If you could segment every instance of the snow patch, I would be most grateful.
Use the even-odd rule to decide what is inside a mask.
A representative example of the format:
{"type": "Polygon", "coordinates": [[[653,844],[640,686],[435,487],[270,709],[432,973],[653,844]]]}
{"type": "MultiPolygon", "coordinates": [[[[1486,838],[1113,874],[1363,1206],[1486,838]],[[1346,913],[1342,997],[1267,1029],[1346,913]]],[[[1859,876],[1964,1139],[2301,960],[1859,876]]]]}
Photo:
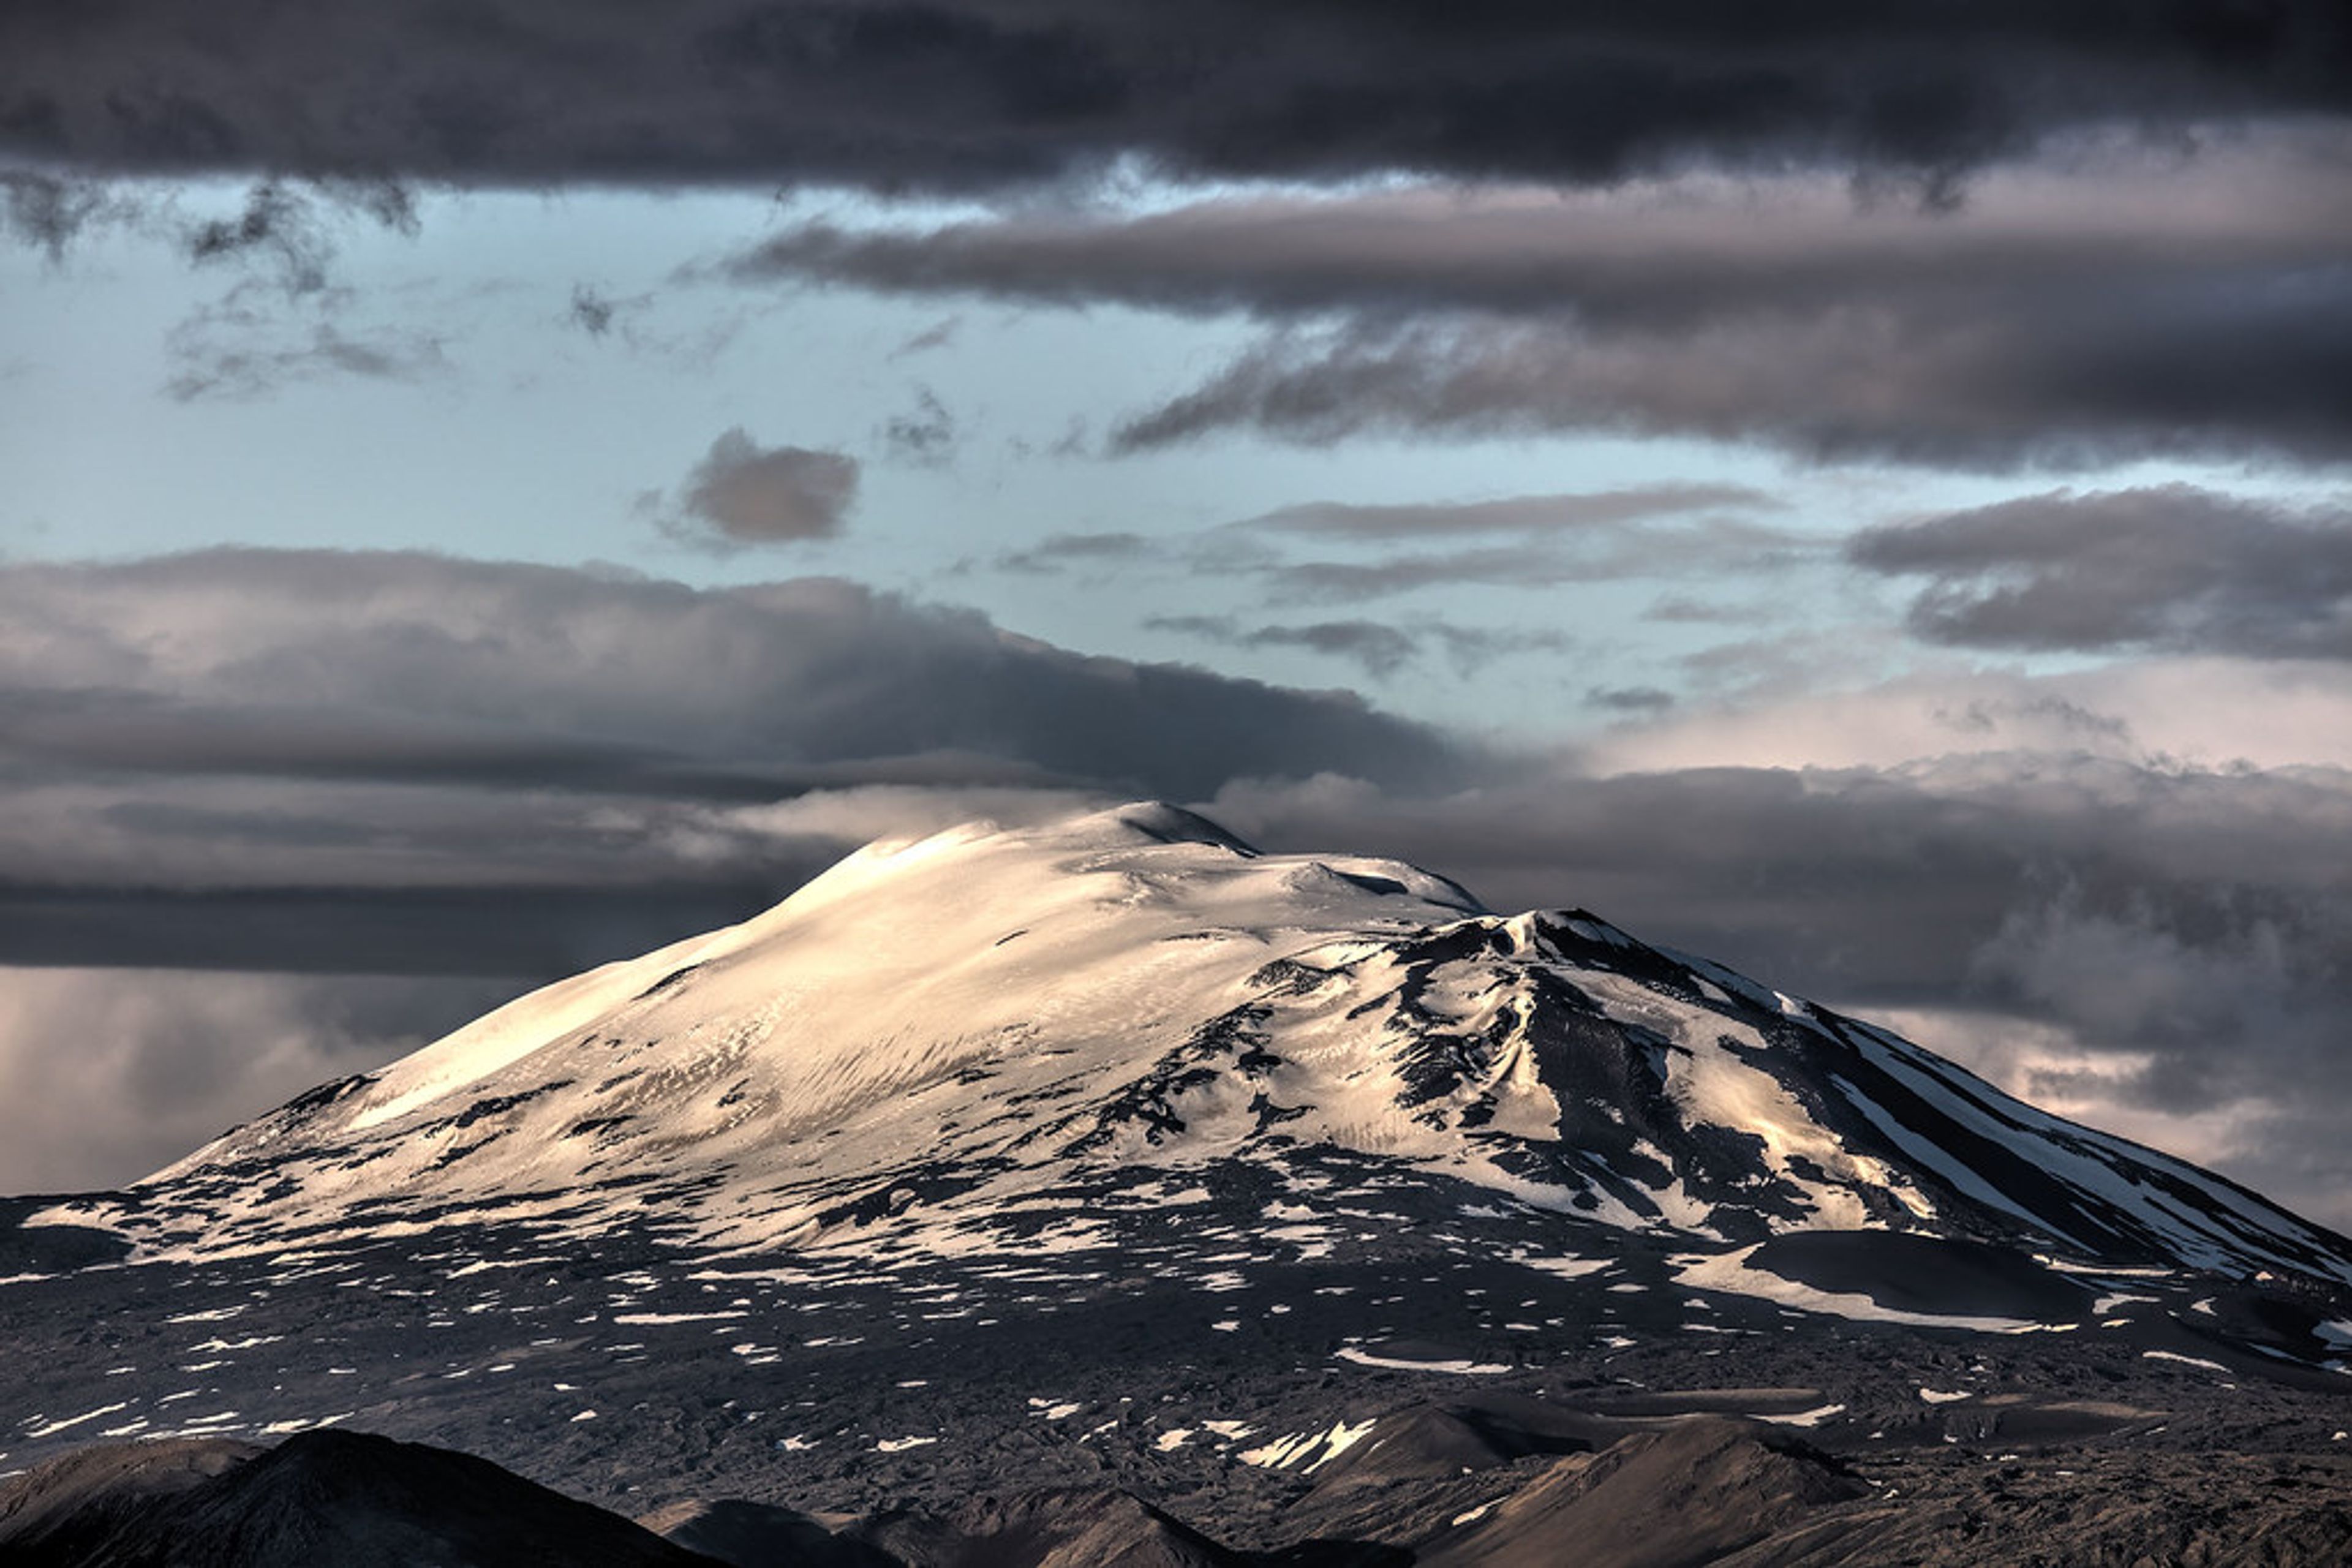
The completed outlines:
{"type": "Polygon", "coordinates": [[[1447,1359],[1425,1361],[1384,1357],[1350,1345],[1335,1352],[1335,1358],[1368,1367],[1458,1375],[1487,1375],[1507,1373],[1513,1369],[1506,1364],[1475,1363],[1466,1359],[1447,1359]]]}
{"type": "Polygon", "coordinates": [[[1683,1267],[1676,1277],[1685,1287],[1744,1294],[1806,1311],[1861,1321],[1966,1329],[1985,1332],[2015,1333],[2035,1331],[2051,1327],[2036,1321],[1998,1317],[1916,1312],[1885,1307],[1865,1294],[1824,1291],[1749,1265],[1748,1261],[1761,1243],[1683,1267]]]}
{"type": "Polygon", "coordinates": [[[1265,1468],[1297,1469],[1309,1475],[1359,1442],[1372,1430],[1376,1421],[1370,1419],[1353,1425],[1339,1420],[1327,1430],[1289,1435],[1238,1455],[1244,1463],[1265,1468]]]}

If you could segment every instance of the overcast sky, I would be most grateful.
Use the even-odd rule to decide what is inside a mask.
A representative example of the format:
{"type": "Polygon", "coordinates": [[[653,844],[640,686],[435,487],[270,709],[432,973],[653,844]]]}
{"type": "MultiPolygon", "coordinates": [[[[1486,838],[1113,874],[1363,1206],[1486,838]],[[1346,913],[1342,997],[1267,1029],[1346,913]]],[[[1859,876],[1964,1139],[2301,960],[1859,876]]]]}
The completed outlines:
{"type": "Polygon", "coordinates": [[[984,814],[1021,821],[1108,795],[1178,798],[1267,846],[1405,856],[1507,907],[1573,905],[1895,1026],[2051,1107],[2209,1163],[2342,1227],[2352,1216],[2352,25],[2330,4],[1380,3],[1106,4],[1104,0],[692,0],[661,8],[510,0],[466,6],[128,3],[0,10],[0,1191],[119,1184],[316,1080],[372,1067],[531,984],[754,911],[865,837],[984,814]]]}

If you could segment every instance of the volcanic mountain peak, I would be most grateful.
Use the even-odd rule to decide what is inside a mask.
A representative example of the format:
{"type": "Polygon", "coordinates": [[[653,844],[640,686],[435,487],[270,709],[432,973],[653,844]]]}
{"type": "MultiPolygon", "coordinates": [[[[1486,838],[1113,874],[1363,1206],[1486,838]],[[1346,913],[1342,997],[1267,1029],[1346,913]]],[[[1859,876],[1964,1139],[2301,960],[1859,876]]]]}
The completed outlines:
{"type": "MultiPolygon", "coordinates": [[[[919,1563],[1074,1560],[1552,1562],[1564,1540],[1626,1563],[1714,1560],[1743,1540],[1817,1540],[1843,1562],[1922,1561],[1937,1524],[2011,1504],[1958,1462],[1968,1444],[2009,1464],[2039,1442],[2066,1443],[1984,1560],[2006,1560],[2111,1494],[2197,1498],[2197,1516],[2116,1523],[2116,1562],[2206,1528],[2212,1448],[2252,1435],[2336,1464],[2352,1323],[2352,1246],[2210,1173],[2033,1110],[1913,1044],[1573,911],[1497,914],[1444,879],[1385,859],[1259,854],[1189,812],[1141,805],[1014,831],[977,825],[863,850],[757,919],[546,988],[381,1071],[312,1090],[123,1194],[0,1205],[0,1336],[17,1347],[12,1464],[90,1439],[276,1437],[347,1424],[516,1461],[634,1511],[623,1478],[867,1518],[848,1545],[788,1510],[697,1514],[696,1546],[726,1533],[919,1563]],[[1778,1428],[1877,1466],[1850,1473],[1778,1428]],[[1177,1518],[1255,1551],[1213,1553],[1177,1518]]],[[[109,1531],[135,1512],[165,1535],[284,1517],[280,1483],[381,1473],[407,1500],[424,1458],[309,1441],[221,1479],[166,1472],[119,1497],[110,1460],[34,1488],[109,1531]]],[[[2283,1494],[2269,1458],[2238,1455],[2232,1520],[2282,1520],[2309,1563],[2342,1560],[2344,1491],[2283,1494]]]]}
{"type": "Polygon", "coordinates": [[[721,1251],[913,1248],[935,1255],[1103,1246],[1117,1215],[1242,1201],[1308,1248],[1328,1244],[1348,1215],[1394,1214],[1406,1190],[1433,1214],[1491,1213],[1556,1255],[1629,1232],[1684,1248],[1706,1285],[1819,1306],[1822,1294],[1759,1273],[1756,1245],[1799,1233],[1912,1232],[2053,1256],[2079,1268],[2154,1268],[2248,1279],[2268,1270],[2331,1291],[2352,1280],[2347,1245],[2209,1173],[2034,1110],[1916,1046],[1697,960],[1649,947],[1582,911],[1496,915],[1453,882],[1394,860],[1259,854],[1192,812],[1147,803],[1017,831],[980,824],[860,850],[759,918],[540,990],[378,1073],[315,1090],[153,1176],[111,1220],[155,1250],[274,1248],[323,1223],[406,1231],[493,1215],[565,1234],[595,1234],[625,1210],[721,1251]]]}

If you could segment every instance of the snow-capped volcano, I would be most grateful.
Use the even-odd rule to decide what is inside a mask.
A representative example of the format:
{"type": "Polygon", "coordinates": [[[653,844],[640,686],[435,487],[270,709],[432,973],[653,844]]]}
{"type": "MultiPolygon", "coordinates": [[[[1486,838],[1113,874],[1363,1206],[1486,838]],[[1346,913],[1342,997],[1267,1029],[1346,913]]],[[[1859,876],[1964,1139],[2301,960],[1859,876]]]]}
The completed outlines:
{"type": "Polygon", "coordinates": [[[1747,1248],[1793,1233],[1901,1232],[1990,1244],[2072,1270],[2145,1268],[2297,1280],[2324,1294],[2352,1282],[2347,1244],[2211,1173],[2038,1111],[1886,1031],[1809,1005],[1704,961],[1646,946],[1584,912],[1497,914],[1447,879],[1392,860],[1257,853],[1194,814],[1142,804],[1015,832],[981,824],[862,849],[761,917],[539,990],[382,1071],[319,1089],[149,1178],[111,1221],[156,1249],[267,1250],[322,1228],[412,1233],[442,1216],[497,1215],[553,1232],[591,1232],[626,1211],[715,1253],[887,1246],[944,1255],[1084,1244],[1115,1215],[1183,1208],[1237,1184],[1309,1249],[1372,1192],[1444,1191],[1449,1215],[1484,1191],[1520,1239],[1552,1215],[1562,1237],[1634,1232],[1691,1253],[1689,1282],[1741,1290],[1747,1248]]]}
{"type": "MultiPolygon", "coordinates": [[[[1500,915],[1444,878],[1385,859],[1257,853],[1187,811],[1136,805],[1019,831],[982,825],[864,849],[760,918],[541,989],[383,1070],[315,1089],[122,1193],[0,1205],[0,1340],[14,1349],[0,1461],[31,1464],[88,1440],[270,1438],[340,1424],[485,1455],[619,1501],[641,1480],[851,1511],[952,1505],[1042,1481],[1122,1484],[1257,1541],[1454,1541],[1428,1561],[1512,1561],[1503,1538],[1570,1532],[1618,1459],[1577,1470],[1595,1444],[1660,1440],[1693,1413],[1784,1426],[1878,1464],[1931,1455],[1856,1510],[1956,1482],[1936,1467],[1970,1443],[2000,1455],[2060,1442],[2068,1499],[2139,1488],[2169,1459],[2249,1440],[2336,1458],[2352,1333],[2352,1245],[2205,1171],[2036,1111],[1907,1042],[1571,911],[1500,915]],[[1544,1455],[1570,1468],[1507,1506],[1506,1471],[1544,1455]]],[[[1732,1492],[1781,1497],[1780,1461],[1743,1436],[1732,1492]]]]}

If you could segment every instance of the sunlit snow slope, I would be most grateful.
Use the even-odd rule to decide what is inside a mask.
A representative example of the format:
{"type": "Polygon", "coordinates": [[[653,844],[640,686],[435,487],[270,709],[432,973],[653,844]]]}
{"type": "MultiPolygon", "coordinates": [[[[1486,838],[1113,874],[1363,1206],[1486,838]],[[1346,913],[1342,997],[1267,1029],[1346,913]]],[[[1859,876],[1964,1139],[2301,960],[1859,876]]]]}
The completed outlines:
{"type": "Polygon", "coordinates": [[[1452,1177],[1513,1207],[1670,1237],[1717,1255],[1782,1232],[1875,1228],[1976,1238],[2078,1263],[2352,1281],[2344,1243],[2213,1174],[2034,1110],[1897,1037],[1780,994],[1707,963],[1645,946],[1582,912],[1496,915],[1447,879],[1390,860],[1257,854],[1193,814],[1144,804],[1017,832],[980,825],[860,851],[760,918],[535,992],[379,1073],[319,1089],[142,1183],[121,1220],[152,1249],[274,1247],[326,1228],[405,1231],[495,1210],[582,1233],[625,1213],[718,1250],[828,1247],[886,1231],[940,1253],[1020,1247],[1037,1227],[1004,1220],[1060,1204],[1074,1226],[1106,1193],[1145,1205],[1243,1163],[1310,1211],[1331,1161],[1399,1186],[1452,1177]]]}

